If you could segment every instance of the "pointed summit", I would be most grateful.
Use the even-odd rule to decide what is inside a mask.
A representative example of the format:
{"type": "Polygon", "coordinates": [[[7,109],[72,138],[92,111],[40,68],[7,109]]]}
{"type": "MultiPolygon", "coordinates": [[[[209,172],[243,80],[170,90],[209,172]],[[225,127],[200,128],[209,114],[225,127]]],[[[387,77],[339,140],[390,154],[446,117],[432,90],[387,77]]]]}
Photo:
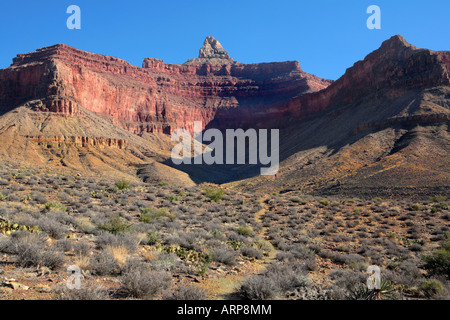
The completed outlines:
{"type": "Polygon", "coordinates": [[[213,36],[208,36],[204,41],[203,47],[199,51],[199,58],[190,59],[184,64],[189,65],[200,65],[207,64],[215,66],[231,65],[235,65],[239,64],[239,63],[230,58],[227,52],[220,43],[213,36]]]}
{"type": "Polygon", "coordinates": [[[200,49],[199,54],[199,58],[206,58],[211,59],[209,58],[229,59],[229,56],[227,52],[222,46],[219,41],[217,41],[214,37],[210,36],[208,36],[205,40],[202,48],[200,49]]]}

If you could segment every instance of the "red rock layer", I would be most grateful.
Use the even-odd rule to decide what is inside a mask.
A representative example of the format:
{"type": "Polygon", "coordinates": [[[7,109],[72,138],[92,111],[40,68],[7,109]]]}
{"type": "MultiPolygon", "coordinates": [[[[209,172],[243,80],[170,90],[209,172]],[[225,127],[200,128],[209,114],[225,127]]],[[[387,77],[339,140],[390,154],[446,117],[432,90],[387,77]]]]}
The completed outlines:
{"type": "Polygon", "coordinates": [[[221,65],[204,63],[179,65],[166,64],[161,60],[146,58],[141,69],[120,59],[86,52],[64,45],[60,45],[40,49],[32,53],[18,55],[10,68],[0,70],[0,105],[12,107],[37,99],[42,100],[41,111],[50,111],[72,116],[78,114],[79,106],[100,114],[110,116],[113,122],[134,133],[149,132],[158,132],[169,133],[178,127],[184,127],[193,131],[193,121],[202,121],[204,126],[214,123],[221,128],[248,126],[275,118],[283,118],[286,114],[286,104],[289,99],[302,93],[320,90],[328,86],[332,81],[321,79],[302,71],[298,62],[291,62],[252,64],[233,63],[221,65]],[[223,117],[220,121],[212,122],[219,114],[223,117]]]}
{"type": "Polygon", "coordinates": [[[325,109],[352,104],[370,95],[377,99],[383,97],[397,98],[403,95],[406,91],[430,87],[450,85],[449,75],[450,53],[445,51],[436,52],[425,49],[419,49],[409,44],[400,36],[394,36],[363,60],[356,63],[336,82],[321,79],[302,71],[298,62],[242,64],[229,59],[193,59],[184,65],[166,64],[162,60],[146,58],[141,69],[120,59],[86,52],[61,44],[41,49],[31,53],[18,55],[10,68],[0,70],[0,107],[14,107],[37,99],[41,103],[31,103],[35,110],[56,112],[66,116],[78,115],[80,106],[92,111],[107,116],[116,124],[134,133],[151,132],[170,133],[179,126],[193,131],[193,121],[202,121],[205,126],[221,128],[252,127],[282,127],[292,119],[298,121],[317,114],[325,109]]]}

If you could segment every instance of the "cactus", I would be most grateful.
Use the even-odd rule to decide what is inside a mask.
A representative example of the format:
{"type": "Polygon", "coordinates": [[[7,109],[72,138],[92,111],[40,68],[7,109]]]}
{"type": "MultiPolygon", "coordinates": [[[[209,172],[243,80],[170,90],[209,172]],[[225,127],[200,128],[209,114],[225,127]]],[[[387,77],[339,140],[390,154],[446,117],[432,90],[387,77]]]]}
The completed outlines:
{"type": "Polygon", "coordinates": [[[11,222],[4,219],[0,218],[0,231],[4,234],[9,234],[20,230],[24,230],[30,232],[39,232],[39,230],[38,226],[32,226],[20,225],[16,223],[11,223],[11,222]]]}

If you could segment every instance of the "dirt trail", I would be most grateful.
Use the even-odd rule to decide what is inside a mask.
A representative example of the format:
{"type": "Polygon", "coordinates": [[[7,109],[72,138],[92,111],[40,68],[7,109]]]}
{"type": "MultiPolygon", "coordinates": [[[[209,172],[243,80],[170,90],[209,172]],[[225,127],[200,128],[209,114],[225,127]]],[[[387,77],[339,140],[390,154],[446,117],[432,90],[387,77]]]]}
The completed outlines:
{"type": "MultiPolygon", "coordinates": [[[[266,256],[266,254],[262,259],[251,262],[247,262],[244,266],[239,266],[240,272],[237,274],[231,274],[222,276],[218,275],[218,276],[206,279],[199,284],[199,286],[205,289],[208,293],[208,297],[211,299],[224,300],[235,299],[237,298],[236,294],[246,277],[256,274],[262,273],[270,263],[274,261],[278,251],[275,249],[266,256]]],[[[267,204],[264,203],[265,197],[258,200],[261,205],[262,209],[255,213],[255,220],[260,223],[262,223],[262,219],[267,210],[267,204]]],[[[256,236],[266,240],[267,236],[266,235],[267,227],[263,227],[256,235],[256,236]]]]}

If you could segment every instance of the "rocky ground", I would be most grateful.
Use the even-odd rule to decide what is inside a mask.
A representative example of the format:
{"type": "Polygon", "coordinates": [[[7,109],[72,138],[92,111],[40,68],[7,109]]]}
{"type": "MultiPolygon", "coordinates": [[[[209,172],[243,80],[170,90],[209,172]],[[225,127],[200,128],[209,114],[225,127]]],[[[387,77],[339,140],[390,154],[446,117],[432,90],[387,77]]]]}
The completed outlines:
{"type": "Polygon", "coordinates": [[[94,178],[22,167],[2,162],[0,173],[0,299],[357,299],[368,298],[365,286],[367,266],[375,264],[381,267],[383,290],[377,297],[384,299],[432,299],[449,297],[448,260],[450,248],[448,243],[450,214],[446,198],[439,195],[419,201],[383,199],[373,195],[372,199],[314,197],[293,192],[282,194],[245,193],[209,184],[190,187],[181,187],[163,182],[144,184],[106,178],[94,178]],[[69,290],[66,285],[69,277],[68,267],[75,265],[82,270],[81,290],[69,290]]]}

